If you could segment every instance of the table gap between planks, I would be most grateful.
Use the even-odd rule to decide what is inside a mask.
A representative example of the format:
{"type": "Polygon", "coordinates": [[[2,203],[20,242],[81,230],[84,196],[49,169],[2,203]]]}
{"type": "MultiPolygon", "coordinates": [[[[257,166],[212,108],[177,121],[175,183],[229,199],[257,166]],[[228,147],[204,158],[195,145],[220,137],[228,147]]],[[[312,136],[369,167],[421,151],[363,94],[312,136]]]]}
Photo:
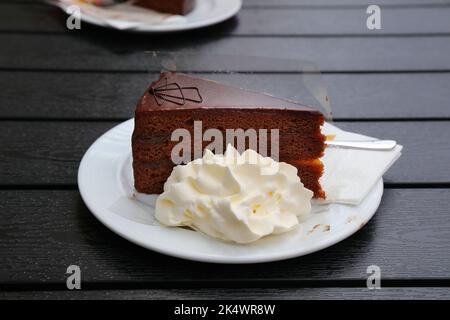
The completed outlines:
{"type": "MultiPolygon", "coordinates": [[[[416,298],[443,299],[450,297],[450,226],[449,211],[450,185],[450,149],[447,139],[450,134],[450,4],[445,1],[418,0],[378,1],[382,8],[382,30],[368,31],[365,25],[367,0],[244,0],[243,8],[237,17],[216,26],[192,32],[159,36],[116,32],[82,24],[82,31],[65,30],[65,15],[57,9],[35,0],[6,1],[0,0],[0,141],[0,215],[0,298],[80,298],[239,298],[324,299],[347,298],[387,299],[416,298]],[[394,138],[404,145],[403,156],[385,176],[385,191],[380,208],[372,221],[350,238],[328,249],[303,257],[273,263],[249,265],[213,265],[181,260],[157,254],[134,245],[114,234],[96,220],[85,207],[77,190],[76,175],[80,159],[91,143],[107,130],[132,116],[136,100],[157,71],[148,72],[144,50],[187,50],[200,53],[260,54],[317,61],[333,104],[336,126],[381,138],[394,138]],[[81,265],[83,289],[80,293],[65,290],[66,269],[69,264],[81,265]],[[366,269],[371,264],[380,265],[382,272],[382,290],[376,292],[365,289],[366,269]]],[[[278,87],[287,96],[295,93],[298,70],[275,70],[256,64],[238,68],[232,79],[238,84],[244,81],[245,73],[254,73],[255,85],[278,87]]],[[[224,75],[213,72],[215,65],[205,65],[192,71],[221,81],[224,75]]],[[[226,66],[228,60],[216,62],[226,66]]]]}

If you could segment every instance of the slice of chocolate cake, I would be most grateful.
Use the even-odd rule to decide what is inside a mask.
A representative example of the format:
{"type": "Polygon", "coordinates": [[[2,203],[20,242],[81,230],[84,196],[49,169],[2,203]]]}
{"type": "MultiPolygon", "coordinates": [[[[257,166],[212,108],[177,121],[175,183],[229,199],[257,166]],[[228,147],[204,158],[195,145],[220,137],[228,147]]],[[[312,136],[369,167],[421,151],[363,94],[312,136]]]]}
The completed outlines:
{"type": "MultiPolygon", "coordinates": [[[[132,139],[133,163],[135,187],[138,192],[151,194],[162,192],[164,183],[175,165],[172,156],[172,150],[180,141],[172,141],[172,133],[178,129],[183,129],[195,137],[195,129],[200,122],[202,133],[212,128],[226,136],[228,129],[256,130],[265,129],[269,133],[268,142],[272,141],[272,134],[275,138],[274,128],[278,133],[278,139],[279,161],[290,163],[298,169],[298,174],[305,187],[313,191],[316,198],[324,198],[325,194],[321,187],[319,180],[323,171],[323,165],[319,158],[324,154],[325,138],[320,129],[325,117],[319,112],[309,107],[287,100],[276,98],[266,94],[253,92],[184,74],[165,72],[154,82],[141,98],[135,113],[135,127],[132,139]]],[[[200,154],[195,154],[195,141],[190,142],[188,153],[200,158],[202,149],[212,142],[201,140],[200,154]]],[[[273,155],[269,144],[266,155],[273,155]]],[[[246,146],[255,149],[248,141],[244,139],[246,146]]],[[[227,142],[224,138],[223,145],[225,151],[227,142]]]]}
{"type": "Polygon", "coordinates": [[[188,14],[193,9],[195,4],[195,0],[138,0],[134,3],[139,6],[157,11],[165,13],[184,15],[188,14]]]}

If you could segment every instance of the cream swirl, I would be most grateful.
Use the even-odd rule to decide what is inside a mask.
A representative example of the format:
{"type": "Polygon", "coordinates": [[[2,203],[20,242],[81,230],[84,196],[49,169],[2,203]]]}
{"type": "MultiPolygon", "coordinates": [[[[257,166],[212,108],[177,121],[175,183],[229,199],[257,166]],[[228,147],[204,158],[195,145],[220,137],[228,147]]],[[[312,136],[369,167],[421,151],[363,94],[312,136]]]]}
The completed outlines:
{"type": "Polygon", "coordinates": [[[299,219],[303,218],[310,213],[312,192],[304,187],[297,175],[297,169],[291,165],[284,163],[279,163],[268,157],[263,157],[253,150],[247,150],[240,155],[238,151],[229,145],[224,155],[214,155],[211,151],[206,150],[203,158],[197,159],[185,165],[176,166],[164,186],[164,192],[157,198],[155,216],[160,223],[167,226],[189,226],[210,236],[227,241],[233,241],[239,243],[249,243],[271,234],[280,234],[290,230],[299,224],[299,219]]]}

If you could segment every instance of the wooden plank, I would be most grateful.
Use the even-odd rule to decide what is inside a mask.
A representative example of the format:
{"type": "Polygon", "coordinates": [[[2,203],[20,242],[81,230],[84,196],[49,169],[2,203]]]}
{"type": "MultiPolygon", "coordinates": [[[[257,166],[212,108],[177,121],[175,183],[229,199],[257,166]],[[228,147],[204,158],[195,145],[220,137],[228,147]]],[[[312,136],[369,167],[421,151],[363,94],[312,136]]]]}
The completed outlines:
{"type": "Polygon", "coordinates": [[[8,31],[12,32],[29,31],[37,32],[52,31],[60,31],[67,30],[65,22],[67,16],[65,14],[62,10],[54,6],[38,1],[31,1],[28,3],[24,2],[4,3],[0,3],[0,31],[4,32],[8,31]]]}
{"type": "MultiPolygon", "coordinates": [[[[277,6],[367,6],[373,2],[366,0],[243,0],[243,7],[263,6],[268,7],[277,6]]],[[[445,5],[448,3],[444,0],[394,0],[396,1],[388,0],[378,0],[377,4],[385,6],[404,6],[419,5],[423,6],[436,5],[445,5]]],[[[15,3],[46,4],[44,0],[14,0],[15,3]]],[[[12,0],[0,0],[0,4],[9,4],[12,0]]]]}
{"type": "MultiPolygon", "coordinates": [[[[373,1],[367,0],[243,0],[243,6],[260,6],[269,7],[276,6],[274,7],[285,6],[334,6],[338,7],[343,6],[363,6],[367,7],[368,5],[373,4],[373,1]]],[[[419,5],[423,6],[438,5],[445,5],[449,3],[444,0],[394,0],[396,1],[388,0],[378,0],[376,3],[377,5],[389,7],[390,6],[410,6],[419,5]]]]}
{"type": "Polygon", "coordinates": [[[195,41],[190,37],[174,35],[152,37],[151,42],[146,36],[136,34],[107,32],[100,30],[87,34],[72,32],[62,35],[10,34],[0,34],[0,68],[4,70],[13,69],[54,70],[78,70],[157,71],[161,70],[161,64],[144,50],[176,51],[193,52],[190,56],[180,54],[178,60],[178,70],[214,71],[220,70],[243,71],[266,71],[271,72],[282,71],[289,72],[304,71],[310,65],[297,61],[289,61],[277,62],[251,57],[260,55],[282,58],[291,58],[314,61],[323,72],[401,71],[450,70],[450,57],[445,53],[450,52],[450,37],[360,37],[291,38],[267,37],[197,37],[195,41]]]}
{"type": "Polygon", "coordinates": [[[4,5],[3,4],[7,5],[11,3],[12,2],[22,4],[39,5],[47,5],[49,4],[45,2],[45,0],[8,0],[0,0],[0,5],[4,5]]]}
{"type": "MultiPolygon", "coordinates": [[[[132,117],[137,100],[151,81],[157,78],[158,74],[132,73],[14,72],[3,71],[1,76],[3,84],[0,94],[0,118],[52,119],[100,119],[123,120],[132,117]]],[[[450,118],[450,73],[425,73],[409,74],[323,74],[319,82],[327,88],[332,105],[335,119],[389,119],[450,118]]],[[[203,77],[258,91],[263,91],[282,97],[294,99],[315,106],[317,102],[306,88],[304,81],[310,79],[310,75],[282,74],[197,74],[203,77]]]]}
{"type": "Polygon", "coordinates": [[[245,289],[224,289],[220,288],[192,290],[193,289],[165,289],[143,290],[90,290],[58,291],[22,291],[0,292],[0,299],[4,300],[13,299],[24,299],[31,300],[36,299],[43,300],[67,299],[124,300],[128,299],[141,300],[147,300],[151,299],[162,300],[186,300],[197,299],[242,300],[240,299],[257,300],[314,300],[318,299],[329,300],[356,300],[365,299],[370,300],[375,299],[398,300],[412,299],[423,300],[446,300],[450,298],[450,289],[445,287],[441,288],[422,288],[413,287],[409,288],[383,288],[380,290],[370,290],[363,288],[320,288],[280,289],[255,288],[245,289]]]}
{"type": "MultiPolygon", "coordinates": [[[[0,128],[0,160],[0,180],[3,187],[14,186],[34,186],[75,185],[79,162],[83,154],[94,141],[110,128],[117,124],[116,122],[85,122],[7,121],[2,121],[0,128]]],[[[423,122],[408,121],[404,122],[339,122],[335,124],[346,130],[357,132],[383,139],[394,139],[404,146],[403,155],[385,175],[385,182],[389,184],[424,184],[435,183],[446,184],[450,183],[450,173],[447,166],[450,161],[450,152],[447,139],[450,135],[450,126],[448,121],[435,122],[431,121],[423,122]]]]}
{"type": "MultiPolygon", "coordinates": [[[[49,285],[53,289],[65,289],[66,267],[73,264],[80,266],[85,289],[108,284],[110,289],[125,283],[129,288],[168,288],[235,287],[295,287],[314,286],[314,281],[355,281],[351,286],[364,287],[367,276],[367,267],[374,264],[381,268],[382,281],[405,280],[434,281],[433,285],[442,280],[449,279],[450,247],[450,221],[448,217],[448,207],[449,189],[386,189],[381,204],[373,219],[360,231],[348,239],[325,250],[306,256],[281,262],[247,265],[213,265],[182,260],[162,255],[137,246],[116,235],[97,221],[84,205],[77,191],[0,190],[0,257],[2,261],[0,276],[0,283],[12,289],[16,286],[30,290],[37,285],[49,285]]],[[[336,286],[327,282],[321,282],[315,285],[336,286]]]]}
{"type": "MultiPolygon", "coordinates": [[[[387,34],[401,35],[406,34],[450,34],[450,6],[446,7],[412,8],[383,8],[382,15],[382,29],[377,31],[369,30],[366,26],[367,15],[364,8],[347,8],[343,9],[335,8],[278,8],[269,10],[265,8],[244,8],[237,14],[237,22],[232,20],[218,26],[208,29],[208,34],[229,34],[235,36],[274,35],[306,36],[323,35],[365,35],[369,36],[387,34]]],[[[56,32],[63,33],[68,32],[66,25],[66,15],[58,8],[51,6],[32,6],[32,11],[29,4],[12,4],[10,5],[2,5],[0,12],[0,31],[27,32],[56,32]]],[[[83,34],[90,31],[89,25],[82,25],[83,34]]],[[[197,32],[201,35],[202,31],[197,32]]]]}
{"type": "Polygon", "coordinates": [[[407,34],[415,34],[440,33],[447,34],[450,30],[450,7],[436,8],[382,8],[382,29],[374,31],[367,28],[366,23],[367,16],[365,8],[348,9],[327,9],[319,8],[315,9],[295,8],[271,10],[263,9],[254,9],[242,10],[238,17],[239,24],[232,35],[295,35],[299,36],[312,35],[352,35],[356,34],[369,36],[394,34],[398,35],[407,34]]]}
{"type": "Polygon", "coordinates": [[[407,122],[367,123],[357,122],[351,123],[341,122],[337,122],[336,125],[341,128],[348,131],[356,132],[381,139],[393,139],[404,146],[401,157],[384,176],[385,183],[445,183],[449,182],[450,175],[444,178],[446,169],[450,160],[450,149],[445,146],[444,137],[442,137],[443,132],[450,134],[450,127],[447,122],[407,122]],[[441,157],[441,159],[433,161],[433,157],[441,157]],[[421,173],[416,175],[416,171],[421,171],[421,173]]]}
{"type": "Polygon", "coordinates": [[[0,143],[6,147],[2,147],[0,159],[16,159],[6,165],[0,176],[2,184],[11,186],[19,184],[46,185],[75,184],[77,169],[82,156],[89,146],[101,135],[117,123],[93,123],[61,122],[7,122],[2,122],[0,129],[3,138],[9,140],[0,143]],[[6,174],[5,170],[10,172],[6,174]]]}

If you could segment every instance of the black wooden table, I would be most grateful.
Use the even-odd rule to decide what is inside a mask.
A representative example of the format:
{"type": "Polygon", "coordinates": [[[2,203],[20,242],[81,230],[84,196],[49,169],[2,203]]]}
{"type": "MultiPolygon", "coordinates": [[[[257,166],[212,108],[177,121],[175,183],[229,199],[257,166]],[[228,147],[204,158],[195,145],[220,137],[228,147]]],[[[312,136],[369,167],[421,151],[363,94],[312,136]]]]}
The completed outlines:
{"type": "MultiPolygon", "coordinates": [[[[382,10],[382,30],[371,31],[366,28],[367,0],[244,0],[244,7],[236,17],[215,27],[187,33],[159,36],[122,33],[83,25],[81,31],[68,31],[65,27],[65,15],[57,9],[36,1],[0,1],[0,274],[1,298],[275,298],[279,299],[346,298],[426,298],[435,299],[450,298],[450,114],[450,3],[437,0],[379,0],[382,10]],[[84,205],[77,188],[76,175],[81,157],[92,142],[108,129],[132,116],[136,100],[148,83],[148,75],[142,63],[144,50],[191,51],[274,56],[318,61],[332,99],[336,124],[342,128],[381,138],[395,139],[404,145],[403,156],[385,176],[385,192],[378,213],[363,229],[348,239],[323,251],[303,257],[274,263],[247,265],[213,265],[180,260],[149,251],[120,238],[97,221],[84,205]],[[66,267],[73,264],[82,267],[82,290],[66,290],[66,267]],[[381,290],[366,289],[367,267],[373,263],[381,268],[381,290]]],[[[256,71],[261,82],[283,85],[289,82],[293,72],[256,71]]]]}

